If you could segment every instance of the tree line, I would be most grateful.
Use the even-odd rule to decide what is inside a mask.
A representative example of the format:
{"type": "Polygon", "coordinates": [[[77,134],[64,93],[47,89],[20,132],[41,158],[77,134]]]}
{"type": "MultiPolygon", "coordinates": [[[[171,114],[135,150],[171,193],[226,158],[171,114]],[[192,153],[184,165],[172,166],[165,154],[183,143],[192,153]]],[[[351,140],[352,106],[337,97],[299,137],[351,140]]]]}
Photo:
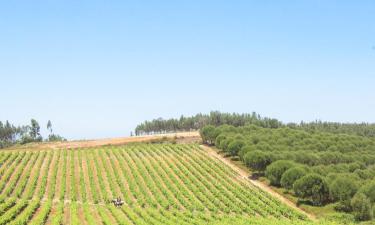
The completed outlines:
{"type": "Polygon", "coordinates": [[[328,122],[316,121],[305,123],[307,122],[293,123],[285,123],[273,118],[263,117],[256,113],[245,113],[241,114],[237,113],[224,113],[217,111],[213,111],[208,114],[204,114],[200,113],[190,117],[181,116],[180,118],[176,118],[166,119],[160,118],[149,121],[146,121],[138,125],[135,129],[135,135],[142,135],[189,131],[198,130],[205,126],[210,125],[216,126],[225,125],[231,125],[235,127],[250,125],[251,124],[265,128],[275,128],[286,127],[303,130],[310,132],[317,132],[321,131],[338,134],[350,134],[371,137],[375,137],[375,124],[363,123],[348,123],[328,122]]]}
{"type": "Polygon", "coordinates": [[[224,124],[228,124],[234,126],[242,126],[250,124],[254,124],[263,127],[269,127],[276,128],[282,126],[281,122],[277,120],[272,118],[262,117],[258,114],[254,112],[252,113],[245,113],[241,114],[237,113],[224,113],[217,111],[213,111],[208,114],[204,114],[200,113],[190,117],[186,117],[182,115],[179,119],[171,118],[173,119],[166,119],[160,118],[149,121],[146,121],[138,125],[135,129],[135,134],[137,135],[154,134],[187,131],[198,130],[203,127],[207,125],[219,126],[224,124]]]}
{"type": "MultiPolygon", "coordinates": [[[[375,215],[375,139],[370,133],[365,133],[355,125],[351,128],[346,125],[333,130],[328,122],[325,126],[320,124],[305,126],[299,126],[292,128],[288,126],[283,126],[275,129],[261,127],[254,125],[236,127],[229,125],[224,125],[217,127],[210,125],[203,127],[200,131],[203,140],[206,144],[214,145],[230,156],[238,158],[256,174],[267,178],[271,185],[283,188],[300,199],[299,202],[306,202],[312,205],[319,206],[332,203],[337,211],[350,213],[358,220],[371,220],[375,215]]],[[[362,127],[368,128],[367,125],[362,127]]]]}
{"type": "Polygon", "coordinates": [[[305,123],[307,122],[302,122],[298,124],[292,123],[287,124],[287,127],[294,128],[299,128],[310,132],[319,131],[323,131],[338,134],[350,134],[371,137],[375,137],[375,124],[371,123],[343,123],[333,122],[313,121],[315,122],[305,123]]]}
{"type": "Polygon", "coordinates": [[[31,119],[29,125],[16,126],[8,121],[8,120],[4,122],[0,121],[0,148],[3,148],[11,146],[15,144],[24,144],[32,142],[53,141],[65,141],[67,140],[59,135],[53,133],[52,124],[50,120],[47,122],[47,128],[49,132],[48,138],[44,139],[40,133],[40,125],[35,119],[31,119]]]}

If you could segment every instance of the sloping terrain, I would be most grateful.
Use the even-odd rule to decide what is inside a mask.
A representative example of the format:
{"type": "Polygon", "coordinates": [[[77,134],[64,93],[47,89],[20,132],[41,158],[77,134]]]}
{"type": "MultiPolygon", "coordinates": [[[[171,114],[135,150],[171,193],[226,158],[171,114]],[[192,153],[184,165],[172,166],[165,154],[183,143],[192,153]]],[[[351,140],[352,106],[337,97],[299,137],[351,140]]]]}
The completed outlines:
{"type": "Polygon", "coordinates": [[[310,223],[306,216],[289,207],[265,192],[259,189],[243,179],[239,179],[239,174],[221,161],[212,157],[198,145],[192,144],[131,144],[125,146],[55,150],[25,151],[6,151],[0,153],[0,224],[187,224],[231,224],[231,220],[244,224],[303,224],[310,223]],[[110,200],[120,197],[124,202],[123,207],[115,207],[110,200]]]}

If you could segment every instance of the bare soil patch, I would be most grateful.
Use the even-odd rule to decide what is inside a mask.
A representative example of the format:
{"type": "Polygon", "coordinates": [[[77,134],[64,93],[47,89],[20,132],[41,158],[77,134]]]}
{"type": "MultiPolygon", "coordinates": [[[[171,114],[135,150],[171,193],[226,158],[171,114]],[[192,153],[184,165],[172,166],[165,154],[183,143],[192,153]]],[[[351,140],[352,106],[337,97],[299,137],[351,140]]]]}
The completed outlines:
{"type": "Polygon", "coordinates": [[[55,153],[54,151],[52,160],[51,165],[49,168],[49,170],[46,175],[47,175],[48,179],[47,178],[46,190],[44,194],[43,200],[44,199],[48,199],[48,197],[51,191],[51,186],[57,184],[51,184],[51,178],[53,175],[54,169],[58,161],[59,155],[56,151],[55,153]]]}
{"type": "Polygon", "coordinates": [[[170,133],[139,136],[128,137],[108,138],[92,140],[77,140],[61,142],[53,142],[35,143],[31,143],[24,145],[18,145],[2,150],[28,150],[55,149],[71,149],[92,147],[105,146],[112,146],[121,145],[138,142],[148,142],[160,140],[164,138],[170,139],[174,139],[178,143],[186,143],[199,142],[201,139],[198,131],[194,131],[190,132],[186,132],[170,133]]]}
{"type": "MultiPolygon", "coordinates": [[[[83,172],[84,184],[85,184],[84,188],[86,192],[86,197],[88,202],[92,202],[94,201],[92,195],[92,191],[97,191],[95,190],[91,190],[90,181],[89,182],[90,177],[89,175],[87,161],[84,159],[82,159],[81,163],[83,172]]],[[[87,153],[82,153],[85,154],[87,153]]]]}

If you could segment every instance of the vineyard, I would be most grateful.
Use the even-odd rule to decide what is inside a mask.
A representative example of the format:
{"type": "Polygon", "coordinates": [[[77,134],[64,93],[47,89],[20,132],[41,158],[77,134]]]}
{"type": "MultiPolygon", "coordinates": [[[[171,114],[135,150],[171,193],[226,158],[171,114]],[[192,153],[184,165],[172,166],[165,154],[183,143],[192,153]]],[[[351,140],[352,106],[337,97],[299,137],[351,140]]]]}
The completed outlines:
{"type": "Polygon", "coordinates": [[[148,224],[279,224],[311,224],[305,216],[285,206],[270,196],[239,177],[237,173],[218,160],[208,155],[198,145],[188,144],[133,144],[121,147],[105,147],[80,149],[17,151],[0,151],[0,225],[11,224],[148,224]],[[119,197],[126,203],[121,207],[115,207],[110,200],[119,197]]]}

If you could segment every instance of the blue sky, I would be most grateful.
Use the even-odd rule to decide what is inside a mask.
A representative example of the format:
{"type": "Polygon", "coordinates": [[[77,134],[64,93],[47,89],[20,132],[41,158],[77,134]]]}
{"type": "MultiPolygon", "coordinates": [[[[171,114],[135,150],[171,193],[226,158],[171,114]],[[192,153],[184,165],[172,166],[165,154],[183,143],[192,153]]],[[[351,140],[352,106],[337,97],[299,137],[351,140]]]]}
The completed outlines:
{"type": "Polygon", "coordinates": [[[61,1],[57,0],[39,1],[14,1],[0,2],[0,104],[0,120],[9,120],[17,124],[29,123],[30,118],[35,118],[45,127],[46,121],[51,118],[56,132],[71,139],[127,136],[136,125],[146,119],[175,117],[214,110],[229,112],[257,112],[265,116],[278,118],[285,122],[317,119],[346,122],[375,122],[375,1],[194,1],[61,1]]]}

